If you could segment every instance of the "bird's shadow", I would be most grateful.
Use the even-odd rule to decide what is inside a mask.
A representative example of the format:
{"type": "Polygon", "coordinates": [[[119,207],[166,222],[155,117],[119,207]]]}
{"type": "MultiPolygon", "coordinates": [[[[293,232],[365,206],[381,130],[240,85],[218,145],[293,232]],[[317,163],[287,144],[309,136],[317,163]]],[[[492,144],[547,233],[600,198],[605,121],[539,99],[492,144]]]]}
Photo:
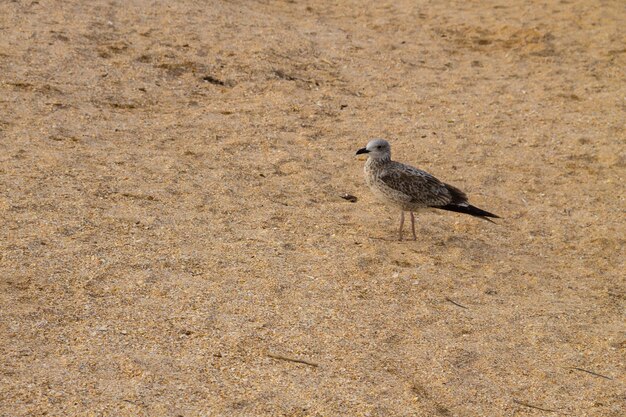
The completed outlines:
{"type": "Polygon", "coordinates": [[[469,233],[460,233],[450,234],[440,237],[433,237],[434,233],[424,233],[425,238],[420,240],[420,233],[417,233],[417,240],[413,240],[412,237],[405,237],[401,240],[397,236],[369,236],[368,238],[372,241],[394,243],[398,243],[418,249],[421,247],[427,250],[432,250],[433,247],[455,249],[460,250],[474,257],[480,255],[484,257],[486,253],[490,253],[494,251],[494,245],[476,236],[469,233]]]}

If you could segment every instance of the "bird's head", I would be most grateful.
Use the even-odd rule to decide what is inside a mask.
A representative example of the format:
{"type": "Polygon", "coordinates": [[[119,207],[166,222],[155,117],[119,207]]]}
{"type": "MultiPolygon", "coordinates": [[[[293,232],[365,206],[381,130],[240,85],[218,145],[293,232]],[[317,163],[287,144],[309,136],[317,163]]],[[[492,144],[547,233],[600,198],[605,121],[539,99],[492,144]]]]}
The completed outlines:
{"type": "Polygon", "coordinates": [[[382,139],[373,139],[367,144],[365,148],[359,149],[356,153],[356,155],[367,154],[369,158],[376,160],[391,160],[391,151],[390,144],[386,140],[382,139]]]}

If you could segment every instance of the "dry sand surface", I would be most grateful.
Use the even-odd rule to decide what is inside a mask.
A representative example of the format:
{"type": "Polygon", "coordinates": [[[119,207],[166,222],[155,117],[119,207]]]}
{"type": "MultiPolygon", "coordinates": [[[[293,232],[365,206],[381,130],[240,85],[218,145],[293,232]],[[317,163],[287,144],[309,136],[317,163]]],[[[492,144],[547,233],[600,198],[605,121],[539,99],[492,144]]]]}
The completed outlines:
{"type": "Polygon", "coordinates": [[[626,240],[626,3],[622,1],[348,1],[2,1],[0,8],[0,416],[623,416],[626,402],[625,248],[626,240]],[[377,202],[363,184],[362,163],[353,153],[374,136],[391,140],[395,159],[415,165],[466,191],[474,204],[505,217],[493,224],[453,212],[419,214],[417,242],[395,240],[399,213],[377,202]],[[358,197],[354,203],[341,198],[342,192],[358,197]]]}

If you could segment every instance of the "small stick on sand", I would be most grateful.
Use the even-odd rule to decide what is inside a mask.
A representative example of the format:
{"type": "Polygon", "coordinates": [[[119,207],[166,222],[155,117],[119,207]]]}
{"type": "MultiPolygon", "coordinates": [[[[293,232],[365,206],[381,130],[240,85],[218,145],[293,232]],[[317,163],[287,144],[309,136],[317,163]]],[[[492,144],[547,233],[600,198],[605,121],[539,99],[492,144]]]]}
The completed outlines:
{"type": "Polygon", "coordinates": [[[571,369],[580,371],[588,373],[592,375],[596,376],[610,380],[613,380],[613,378],[587,370],[582,368],[576,367],[571,367],[571,369]]]}
{"type": "Polygon", "coordinates": [[[458,303],[447,297],[445,297],[445,301],[446,300],[455,305],[459,307],[464,309],[468,309],[469,308],[458,303]]]}
{"type": "Polygon", "coordinates": [[[291,358],[285,356],[268,353],[267,356],[274,359],[287,361],[304,364],[310,366],[314,367],[318,367],[319,365],[315,363],[304,360],[303,359],[291,358]]]}
{"type": "Polygon", "coordinates": [[[557,411],[555,410],[547,409],[532,405],[525,402],[520,401],[515,399],[512,399],[513,402],[517,404],[531,408],[536,409],[543,411],[557,413],[557,411]]]}

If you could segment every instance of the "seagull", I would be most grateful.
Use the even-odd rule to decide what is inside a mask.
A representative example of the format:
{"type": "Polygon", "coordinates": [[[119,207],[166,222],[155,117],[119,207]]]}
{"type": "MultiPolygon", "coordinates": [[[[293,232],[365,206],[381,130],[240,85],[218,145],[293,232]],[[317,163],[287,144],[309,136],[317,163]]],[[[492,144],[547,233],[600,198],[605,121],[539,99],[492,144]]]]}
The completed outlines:
{"type": "Polygon", "coordinates": [[[358,150],[355,155],[367,154],[368,158],[364,166],[365,180],[367,185],[376,196],[383,201],[401,210],[399,233],[399,240],[402,240],[402,232],[406,210],[410,213],[413,240],[416,240],[414,211],[434,208],[468,214],[492,222],[489,218],[500,218],[498,216],[469,204],[467,197],[462,191],[455,187],[442,182],[429,173],[411,166],[391,160],[391,145],[384,139],[373,139],[365,147],[358,150]]]}

